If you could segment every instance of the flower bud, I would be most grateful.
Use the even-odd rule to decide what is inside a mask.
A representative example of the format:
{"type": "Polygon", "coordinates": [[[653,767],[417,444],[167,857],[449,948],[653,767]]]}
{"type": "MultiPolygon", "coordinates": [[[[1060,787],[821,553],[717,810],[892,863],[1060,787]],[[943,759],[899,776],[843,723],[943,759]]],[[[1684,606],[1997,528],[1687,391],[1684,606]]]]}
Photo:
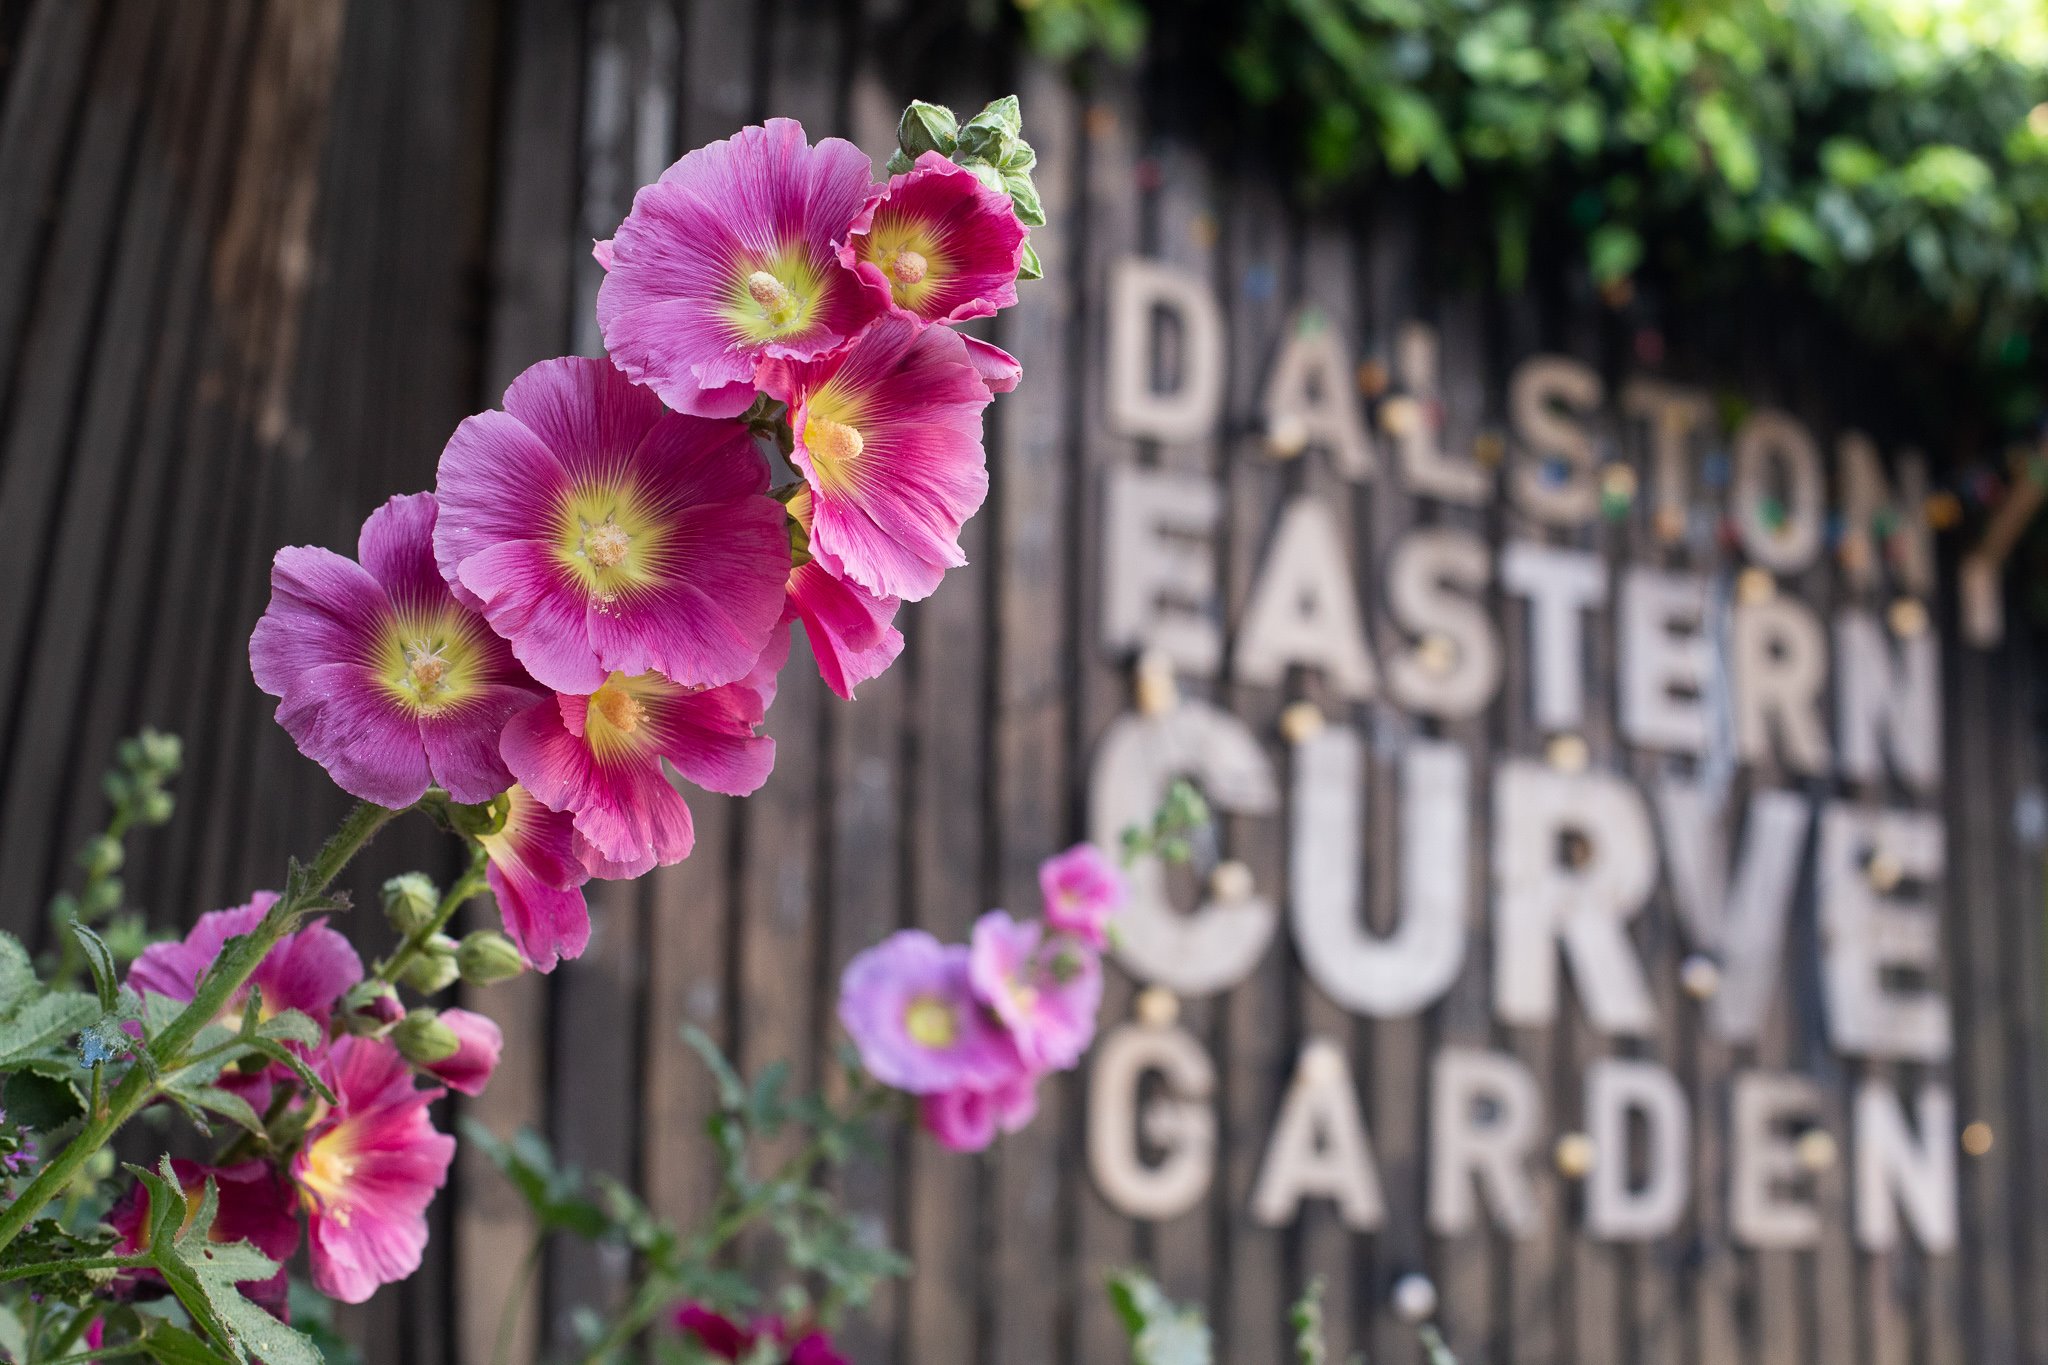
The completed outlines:
{"type": "Polygon", "coordinates": [[[351,989],[342,1001],[341,1020],[343,1029],[351,1035],[368,1036],[378,1033],[402,1019],[405,1012],[391,986],[380,982],[366,981],[351,989]]]}
{"type": "Polygon", "coordinates": [[[78,864],[91,877],[107,877],[120,870],[125,858],[125,851],[120,840],[105,834],[95,836],[84,845],[78,856],[78,864]]]}
{"type": "Polygon", "coordinates": [[[98,920],[121,908],[125,892],[125,885],[119,877],[107,877],[90,887],[83,899],[81,909],[81,917],[88,920],[98,920]]]}
{"type": "Polygon", "coordinates": [[[437,935],[407,964],[402,974],[402,981],[420,994],[431,995],[453,984],[459,974],[455,953],[455,944],[444,936],[437,935]]]}
{"type": "Polygon", "coordinates": [[[382,901],[387,919],[401,935],[410,935],[431,923],[438,908],[441,893],[431,879],[420,873],[414,872],[391,877],[382,886],[382,901]]]}
{"type": "Polygon", "coordinates": [[[898,145],[911,160],[926,152],[935,150],[950,155],[954,148],[959,129],[956,117],[950,109],[922,101],[913,101],[905,110],[899,122],[898,145]]]}
{"type": "Polygon", "coordinates": [[[391,1037],[398,1050],[408,1061],[421,1066],[443,1061],[455,1055],[461,1046],[459,1036],[431,1008],[420,1007],[409,1011],[393,1030],[391,1037]]]}
{"type": "Polygon", "coordinates": [[[149,792],[142,798],[139,809],[139,818],[148,825],[159,826],[169,822],[175,810],[175,800],[170,793],[159,790],[149,792]]]}
{"type": "Polygon", "coordinates": [[[457,956],[461,978],[469,985],[483,986],[515,977],[525,972],[526,965],[517,947],[504,934],[491,930],[479,930],[471,933],[462,940],[457,956]]]}

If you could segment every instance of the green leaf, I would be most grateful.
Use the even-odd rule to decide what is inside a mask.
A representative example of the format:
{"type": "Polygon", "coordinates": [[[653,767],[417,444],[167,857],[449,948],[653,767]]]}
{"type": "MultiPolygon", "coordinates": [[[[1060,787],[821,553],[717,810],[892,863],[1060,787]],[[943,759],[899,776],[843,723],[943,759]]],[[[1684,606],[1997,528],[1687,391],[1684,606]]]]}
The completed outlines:
{"type": "Polygon", "coordinates": [[[97,998],[77,992],[53,992],[30,1000],[0,1022],[0,1071],[12,1070],[16,1064],[54,1044],[59,1044],[90,1024],[101,1011],[97,998]]]}
{"type": "Polygon", "coordinates": [[[286,1066],[313,1092],[329,1103],[335,1103],[337,1098],[329,1086],[305,1060],[274,1039],[260,1037],[248,1040],[250,1050],[286,1066]]]}
{"type": "Polygon", "coordinates": [[[1150,1277],[1133,1269],[1113,1273],[1107,1284],[1112,1305],[1131,1339],[1133,1365],[1212,1365],[1212,1338],[1200,1310],[1174,1304],[1150,1277]]]}
{"type": "Polygon", "coordinates": [[[147,1256],[195,1323],[239,1365],[258,1359],[265,1365],[322,1365],[320,1353],[309,1338],[282,1323],[240,1294],[238,1284],[268,1279],[277,1272],[277,1264],[247,1242],[216,1244],[209,1237],[218,1208],[218,1190],[211,1178],[207,1179],[199,1209],[186,1220],[187,1201],[166,1155],[155,1174],[131,1167],[150,1191],[150,1215],[147,1256]]]}
{"type": "Polygon", "coordinates": [[[684,1024],[681,1031],[682,1039],[698,1054],[712,1074],[717,1085],[720,1108],[735,1113],[744,1107],[747,1093],[746,1087],[736,1070],[715,1041],[701,1029],[691,1024],[684,1024]]]}
{"type": "Polygon", "coordinates": [[[108,1232],[74,1234],[54,1219],[46,1218],[31,1223],[0,1255],[0,1270],[32,1265],[57,1264],[57,1268],[13,1283],[25,1286],[30,1292],[69,1302],[82,1302],[102,1289],[117,1272],[101,1270],[91,1271],[66,1266],[62,1263],[99,1259],[111,1254],[116,1239],[108,1232]]]}
{"type": "Polygon", "coordinates": [[[544,1227],[592,1239],[605,1235],[612,1226],[605,1209],[588,1195],[581,1171],[557,1165],[552,1151],[544,1139],[529,1129],[521,1129],[508,1144],[475,1120],[463,1120],[463,1137],[486,1156],[506,1177],[544,1227]]]}
{"type": "Polygon", "coordinates": [[[1002,178],[1019,220],[1028,226],[1043,226],[1046,221],[1039,195],[1030,177],[1023,173],[1004,172],[1002,178]]]}
{"type": "Polygon", "coordinates": [[[0,932],[0,1001],[17,1001],[25,999],[38,984],[30,956],[17,938],[5,932],[0,932]]]}
{"type": "Polygon", "coordinates": [[[8,1076],[0,1094],[0,1106],[4,1106],[9,1119],[25,1129],[47,1133],[83,1116],[87,1102],[74,1080],[79,1072],[70,1060],[32,1059],[8,1076]]]}
{"type": "Polygon", "coordinates": [[[250,1134],[260,1137],[267,1136],[263,1119],[247,1101],[235,1093],[202,1083],[168,1085],[163,1091],[189,1112],[195,1109],[216,1115],[233,1123],[250,1134]]]}
{"type": "Polygon", "coordinates": [[[88,965],[103,1011],[113,1012],[119,1008],[120,982],[112,952],[100,935],[74,918],[67,927],[79,944],[88,965]]]}
{"type": "Polygon", "coordinates": [[[281,1042],[297,1043],[310,1047],[317,1047],[324,1039],[323,1031],[315,1021],[300,1011],[288,1009],[280,1012],[259,1024],[255,1031],[256,1036],[281,1042]]]}
{"type": "Polygon", "coordinates": [[[29,1359],[29,1347],[27,1331],[17,1315],[4,1304],[0,1304],[0,1355],[10,1360],[20,1361],[29,1359]]]}
{"type": "Polygon", "coordinates": [[[1018,275],[1018,279],[1022,281],[1038,280],[1042,278],[1042,266],[1037,253],[1030,242],[1026,241],[1023,245],[1018,275]]]}
{"type": "Polygon", "coordinates": [[[183,1328],[171,1323],[162,1323],[151,1329],[145,1339],[147,1356],[161,1365],[231,1365],[232,1357],[221,1354],[205,1341],[183,1328]]]}

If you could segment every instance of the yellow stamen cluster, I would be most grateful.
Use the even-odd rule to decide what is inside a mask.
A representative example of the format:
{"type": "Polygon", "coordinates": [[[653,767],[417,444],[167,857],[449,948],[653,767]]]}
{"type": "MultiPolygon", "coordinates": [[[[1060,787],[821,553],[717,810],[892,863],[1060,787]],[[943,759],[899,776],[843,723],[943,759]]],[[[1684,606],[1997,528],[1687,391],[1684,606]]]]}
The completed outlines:
{"type": "Polygon", "coordinates": [[[598,568],[614,568],[625,561],[631,544],[631,537],[617,522],[615,515],[608,515],[603,521],[594,526],[584,522],[582,538],[582,552],[592,565],[598,568]]]}
{"type": "Polygon", "coordinates": [[[927,258],[919,252],[905,247],[895,252],[888,263],[887,271],[896,283],[903,285],[915,285],[924,279],[928,268],[927,258]]]}
{"type": "Polygon", "coordinates": [[[861,433],[856,427],[822,416],[813,415],[805,423],[804,442],[807,449],[815,459],[834,465],[855,459],[862,453],[865,443],[861,433]]]}
{"type": "Polygon", "coordinates": [[[793,291],[773,274],[765,270],[756,270],[749,274],[745,281],[746,292],[760,309],[769,326],[781,328],[793,321],[799,309],[799,300],[793,291]]]}
{"type": "Polygon", "coordinates": [[[444,656],[442,649],[431,640],[417,639],[403,644],[402,651],[406,664],[406,679],[421,703],[431,703],[448,689],[449,662],[444,656]]]}
{"type": "Polygon", "coordinates": [[[646,713],[642,704],[621,685],[609,682],[591,698],[591,703],[610,726],[624,734],[633,734],[645,719],[646,713]]]}
{"type": "Polygon", "coordinates": [[[927,996],[913,999],[906,1009],[904,1019],[906,1032],[912,1040],[921,1046],[935,1049],[950,1046],[957,1038],[958,1024],[953,1007],[942,999],[927,996]]]}

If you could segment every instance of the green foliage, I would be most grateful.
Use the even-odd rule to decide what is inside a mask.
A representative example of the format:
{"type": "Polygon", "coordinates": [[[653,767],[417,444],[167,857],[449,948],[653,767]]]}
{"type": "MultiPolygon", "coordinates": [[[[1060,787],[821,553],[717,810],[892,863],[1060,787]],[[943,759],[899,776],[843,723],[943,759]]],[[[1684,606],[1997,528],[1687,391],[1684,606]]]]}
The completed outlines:
{"type": "Polygon", "coordinates": [[[1114,1309],[1131,1342],[1133,1365],[1209,1365],[1213,1359],[1212,1334],[1199,1308],[1177,1305],[1167,1297],[1155,1281],[1140,1271],[1126,1269],[1111,1274],[1106,1285],[1114,1309]]]}
{"type": "Polygon", "coordinates": [[[1148,824],[1133,824],[1122,832],[1122,857],[1126,867],[1145,855],[1157,856],[1169,862],[1184,862],[1192,857],[1194,838],[1212,828],[1213,815],[1199,788],[1185,778],[1175,778],[1148,824]]]}
{"type": "MultiPolygon", "coordinates": [[[[2048,341],[2048,10],[2029,0],[1735,0],[1676,5],[1668,0],[1150,0],[1161,51],[1193,64],[1166,74],[1194,90],[1226,81],[1265,118],[1264,145],[1319,192],[1403,177],[1425,179],[1455,196],[1466,221],[1486,225],[1470,239],[1510,290],[1524,284],[1533,241],[1577,244],[1587,271],[1617,299],[1638,271],[1702,290],[1801,282],[1867,343],[1927,370],[1930,358],[1973,383],[1972,399],[2017,426],[2043,409],[2037,358],[2048,341]]],[[[1027,29],[1054,58],[1085,48],[1128,52],[1074,18],[1098,6],[1017,2],[1027,29]]]]}
{"type": "Polygon", "coordinates": [[[1317,1276],[1289,1308],[1288,1321],[1293,1331],[1293,1346],[1296,1365],[1325,1365],[1327,1358],[1327,1344],[1324,1337],[1322,1303],[1325,1290],[1324,1280],[1317,1276]]]}

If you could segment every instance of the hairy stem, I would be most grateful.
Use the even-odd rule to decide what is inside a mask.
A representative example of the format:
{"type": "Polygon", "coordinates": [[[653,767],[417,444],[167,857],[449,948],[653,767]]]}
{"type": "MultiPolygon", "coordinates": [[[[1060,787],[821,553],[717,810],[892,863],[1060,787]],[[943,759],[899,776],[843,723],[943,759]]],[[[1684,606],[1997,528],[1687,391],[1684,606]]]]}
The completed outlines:
{"type": "MultiPolygon", "coordinates": [[[[148,1043],[148,1052],[159,1073],[174,1071],[184,1064],[182,1055],[199,1033],[220,1015],[276,943],[293,927],[301,911],[322,895],[352,858],[399,811],[361,802],[349,814],[317,856],[248,935],[230,941],[210,971],[200,980],[193,1001],[148,1043]]],[[[65,1188],[77,1171],[155,1096],[156,1086],[148,1067],[139,1064],[132,1067],[83,1128],[35,1177],[13,1203],[0,1210],[0,1250],[10,1244],[40,1211],[65,1188]]]]}
{"type": "Polygon", "coordinates": [[[404,939],[391,956],[375,968],[374,979],[393,984],[404,969],[425,947],[428,942],[443,930],[463,904],[486,889],[487,856],[482,844],[472,844],[469,865],[440,901],[432,918],[404,939]]]}

